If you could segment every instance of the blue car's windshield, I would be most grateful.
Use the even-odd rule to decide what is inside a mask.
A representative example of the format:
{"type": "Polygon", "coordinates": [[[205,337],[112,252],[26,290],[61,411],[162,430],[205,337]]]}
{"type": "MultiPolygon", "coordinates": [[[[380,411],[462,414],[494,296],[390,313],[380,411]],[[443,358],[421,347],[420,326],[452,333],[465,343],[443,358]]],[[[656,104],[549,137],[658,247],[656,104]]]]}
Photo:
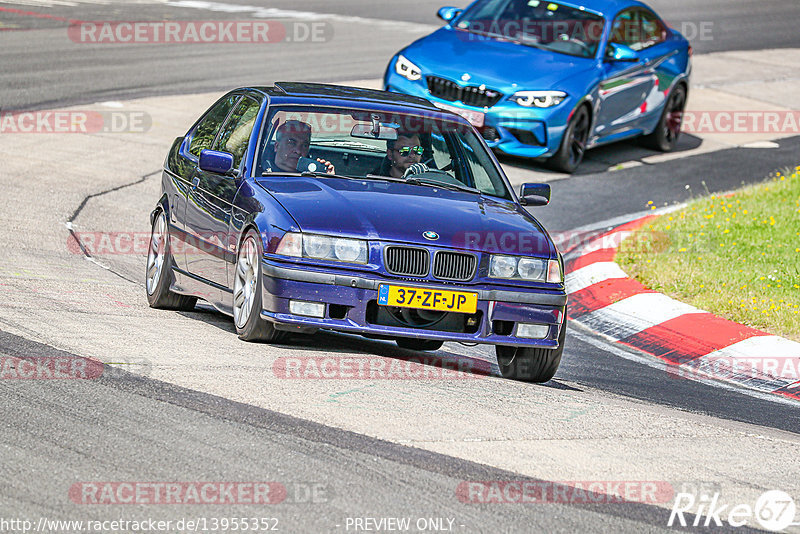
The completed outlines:
{"type": "Polygon", "coordinates": [[[557,3],[537,0],[484,0],[476,3],[458,18],[456,28],[468,31],[477,35],[507,39],[526,45],[575,56],[591,58],[595,56],[603,33],[604,19],[599,15],[557,3]]]}
{"type": "Polygon", "coordinates": [[[312,165],[316,174],[334,173],[340,177],[403,181],[418,185],[431,185],[511,199],[508,187],[487,150],[472,127],[452,120],[441,114],[422,115],[327,107],[273,106],[265,123],[256,170],[261,175],[297,173],[308,169],[308,159],[329,161],[332,167],[312,165]]]}

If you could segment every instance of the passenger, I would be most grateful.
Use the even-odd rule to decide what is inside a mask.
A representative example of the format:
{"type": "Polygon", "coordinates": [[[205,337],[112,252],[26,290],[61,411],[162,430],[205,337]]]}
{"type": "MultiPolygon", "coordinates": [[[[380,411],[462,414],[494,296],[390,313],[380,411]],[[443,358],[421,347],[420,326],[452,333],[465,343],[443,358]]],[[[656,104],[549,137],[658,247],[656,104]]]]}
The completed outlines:
{"type": "MultiPolygon", "coordinates": [[[[265,171],[270,172],[297,172],[298,161],[302,157],[309,157],[309,151],[312,129],[308,123],[295,120],[289,120],[280,125],[275,132],[274,162],[265,160],[265,171]]],[[[318,158],[316,159],[325,166],[327,174],[335,174],[334,165],[329,161],[318,158]]]]}

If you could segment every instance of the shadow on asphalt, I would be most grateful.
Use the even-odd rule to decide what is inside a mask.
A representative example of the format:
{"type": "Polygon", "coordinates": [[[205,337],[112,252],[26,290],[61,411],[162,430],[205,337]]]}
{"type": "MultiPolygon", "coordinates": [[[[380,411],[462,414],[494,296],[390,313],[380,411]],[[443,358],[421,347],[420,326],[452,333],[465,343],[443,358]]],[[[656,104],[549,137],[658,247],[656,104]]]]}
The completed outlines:
{"type": "MultiPolygon", "coordinates": [[[[645,158],[658,155],[663,153],[646,148],[640,144],[638,140],[634,139],[598,147],[587,151],[583,162],[572,176],[579,176],[600,173],[615,169],[622,164],[632,161],[639,161],[645,158]]],[[[536,159],[522,158],[496,153],[499,160],[504,167],[515,168],[526,171],[533,171],[553,175],[553,178],[562,177],[566,178],[570,175],[551,170],[547,167],[545,159],[536,159]]],[[[682,133],[673,153],[680,153],[696,149],[702,145],[703,140],[690,134],[682,133]]]]}

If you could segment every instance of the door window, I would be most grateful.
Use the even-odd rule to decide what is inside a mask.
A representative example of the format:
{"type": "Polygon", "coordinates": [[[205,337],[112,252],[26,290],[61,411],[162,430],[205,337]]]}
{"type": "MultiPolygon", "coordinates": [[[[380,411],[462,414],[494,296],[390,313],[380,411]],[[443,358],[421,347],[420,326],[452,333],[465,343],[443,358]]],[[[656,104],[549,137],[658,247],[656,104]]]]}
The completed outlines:
{"type": "Polygon", "coordinates": [[[240,95],[231,95],[217,103],[198,124],[193,133],[189,149],[190,153],[199,158],[200,154],[202,150],[211,148],[215,138],[228,114],[240,97],[240,95]]]}
{"type": "Polygon", "coordinates": [[[636,51],[639,51],[664,41],[666,37],[666,28],[656,15],[649,11],[637,8],[624,11],[615,19],[612,26],[610,43],[625,45],[636,51]]]}
{"type": "Polygon", "coordinates": [[[245,153],[248,145],[253,128],[255,120],[260,108],[260,103],[253,99],[244,96],[231,114],[227,122],[221,130],[213,149],[233,154],[234,158],[234,169],[238,168],[245,153]]]}

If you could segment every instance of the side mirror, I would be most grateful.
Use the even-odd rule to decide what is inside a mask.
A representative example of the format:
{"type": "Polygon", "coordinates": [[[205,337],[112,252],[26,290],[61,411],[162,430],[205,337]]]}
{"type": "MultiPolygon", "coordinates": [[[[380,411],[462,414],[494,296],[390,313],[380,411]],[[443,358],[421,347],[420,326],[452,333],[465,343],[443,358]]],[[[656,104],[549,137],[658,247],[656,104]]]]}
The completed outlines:
{"type": "Polygon", "coordinates": [[[551,188],[549,184],[545,183],[528,183],[522,185],[520,189],[520,204],[530,206],[541,206],[546,205],[549,203],[551,196],[551,188]]]}
{"type": "Polygon", "coordinates": [[[610,43],[607,52],[607,59],[620,62],[636,62],[639,58],[637,52],[628,46],[615,43],[610,43]]]}
{"type": "Polygon", "coordinates": [[[461,9],[454,7],[443,7],[438,10],[437,16],[445,22],[449,22],[458,16],[462,11],[461,9]]]}
{"type": "Polygon", "coordinates": [[[229,153],[205,149],[201,151],[199,162],[199,168],[204,171],[219,174],[228,175],[233,169],[233,155],[229,153]]]}

